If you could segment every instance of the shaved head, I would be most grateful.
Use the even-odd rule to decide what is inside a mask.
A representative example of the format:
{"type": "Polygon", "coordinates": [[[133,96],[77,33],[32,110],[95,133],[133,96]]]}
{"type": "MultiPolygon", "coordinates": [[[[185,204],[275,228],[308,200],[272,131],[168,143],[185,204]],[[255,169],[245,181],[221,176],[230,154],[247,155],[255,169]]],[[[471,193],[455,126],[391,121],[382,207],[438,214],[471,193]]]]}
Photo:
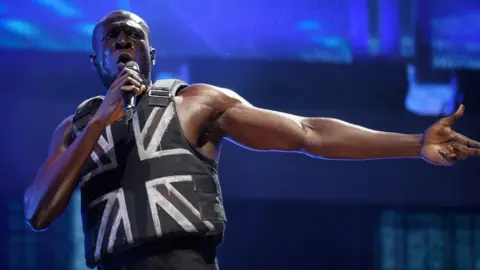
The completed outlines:
{"type": "Polygon", "coordinates": [[[96,24],[93,31],[92,40],[92,45],[93,49],[95,49],[98,42],[96,39],[96,34],[99,28],[99,26],[106,24],[112,23],[121,20],[129,20],[134,22],[140,25],[148,35],[147,39],[150,44],[151,40],[150,30],[147,24],[142,18],[135,14],[131,12],[124,10],[116,10],[111,12],[105,16],[99,21],[96,24]]]}

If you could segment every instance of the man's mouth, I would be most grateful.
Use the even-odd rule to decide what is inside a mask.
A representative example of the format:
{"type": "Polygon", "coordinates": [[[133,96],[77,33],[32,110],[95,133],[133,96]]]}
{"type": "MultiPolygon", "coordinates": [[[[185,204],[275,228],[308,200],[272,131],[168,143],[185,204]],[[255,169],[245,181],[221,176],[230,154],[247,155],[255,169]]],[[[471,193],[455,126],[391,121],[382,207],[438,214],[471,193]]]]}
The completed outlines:
{"type": "Polygon", "coordinates": [[[118,57],[117,63],[127,63],[129,61],[133,61],[133,56],[129,53],[125,52],[121,52],[119,56],[118,57]]]}

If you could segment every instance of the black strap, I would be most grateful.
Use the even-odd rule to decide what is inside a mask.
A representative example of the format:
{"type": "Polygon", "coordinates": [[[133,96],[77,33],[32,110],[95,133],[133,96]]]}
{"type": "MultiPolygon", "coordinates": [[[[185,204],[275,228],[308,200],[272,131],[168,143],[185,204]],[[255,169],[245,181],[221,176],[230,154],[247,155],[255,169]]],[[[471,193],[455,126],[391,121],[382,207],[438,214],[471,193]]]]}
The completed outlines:
{"type": "Polygon", "coordinates": [[[91,98],[84,101],[78,106],[74,116],[73,119],[73,131],[74,131],[72,135],[75,135],[79,133],[88,123],[92,115],[96,112],[98,108],[101,104],[104,98],[104,96],[97,96],[91,98]]]}
{"type": "Polygon", "coordinates": [[[167,107],[170,102],[172,97],[176,96],[180,91],[189,85],[183,81],[176,79],[167,79],[165,80],[159,80],[154,83],[151,87],[148,92],[149,97],[149,106],[167,107]]]}

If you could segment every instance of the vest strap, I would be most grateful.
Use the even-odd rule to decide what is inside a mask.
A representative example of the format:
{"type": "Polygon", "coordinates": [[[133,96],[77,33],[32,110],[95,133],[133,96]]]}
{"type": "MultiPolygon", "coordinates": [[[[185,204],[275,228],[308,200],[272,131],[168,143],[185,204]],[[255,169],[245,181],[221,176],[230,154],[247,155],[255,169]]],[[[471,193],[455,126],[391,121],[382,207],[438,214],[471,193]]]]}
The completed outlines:
{"type": "Polygon", "coordinates": [[[167,107],[170,102],[172,97],[176,96],[180,90],[188,86],[185,82],[177,79],[168,79],[164,80],[157,80],[151,87],[148,92],[149,98],[149,106],[167,107]]]}
{"type": "Polygon", "coordinates": [[[98,96],[90,98],[84,101],[78,106],[74,116],[73,117],[73,134],[71,135],[75,135],[79,133],[82,129],[86,127],[86,126],[90,120],[91,116],[95,113],[101,104],[104,98],[104,96],[98,96]]]}

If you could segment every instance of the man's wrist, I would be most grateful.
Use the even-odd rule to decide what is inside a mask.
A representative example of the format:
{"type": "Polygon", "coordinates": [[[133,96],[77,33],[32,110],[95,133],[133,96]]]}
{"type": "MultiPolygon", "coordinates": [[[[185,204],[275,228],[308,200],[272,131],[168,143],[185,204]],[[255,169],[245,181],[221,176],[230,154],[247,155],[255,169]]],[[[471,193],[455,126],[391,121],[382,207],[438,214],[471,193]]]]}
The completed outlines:
{"type": "Polygon", "coordinates": [[[98,116],[94,115],[90,120],[88,124],[88,125],[93,127],[95,128],[99,128],[103,130],[107,125],[107,121],[98,116]]]}
{"type": "Polygon", "coordinates": [[[410,139],[412,143],[412,156],[420,158],[421,156],[421,151],[423,144],[423,134],[414,134],[409,136],[411,137],[410,139]]]}

